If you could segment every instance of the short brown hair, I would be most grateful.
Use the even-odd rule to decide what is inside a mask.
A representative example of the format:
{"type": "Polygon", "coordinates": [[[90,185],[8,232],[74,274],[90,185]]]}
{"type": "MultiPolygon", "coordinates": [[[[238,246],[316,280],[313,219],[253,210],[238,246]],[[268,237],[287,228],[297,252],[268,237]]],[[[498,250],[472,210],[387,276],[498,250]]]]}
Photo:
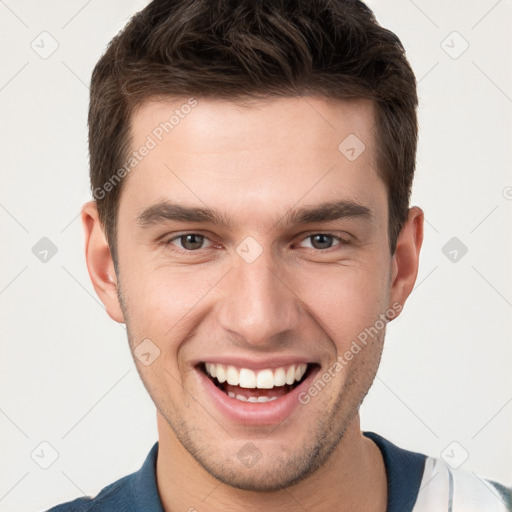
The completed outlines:
{"type": "Polygon", "coordinates": [[[124,180],[106,188],[129,154],[131,141],[131,114],[143,101],[156,97],[211,97],[232,100],[247,98],[298,96],[314,94],[333,99],[367,98],[375,102],[378,171],[387,186],[389,218],[389,247],[394,254],[397,239],[407,217],[417,149],[416,81],[400,41],[396,35],[378,24],[371,10],[359,0],[155,0],[132,18],[126,26],[111,42],[93,71],[90,93],[89,138],[91,187],[114,261],[117,262],[116,231],[118,204],[124,180]]]}

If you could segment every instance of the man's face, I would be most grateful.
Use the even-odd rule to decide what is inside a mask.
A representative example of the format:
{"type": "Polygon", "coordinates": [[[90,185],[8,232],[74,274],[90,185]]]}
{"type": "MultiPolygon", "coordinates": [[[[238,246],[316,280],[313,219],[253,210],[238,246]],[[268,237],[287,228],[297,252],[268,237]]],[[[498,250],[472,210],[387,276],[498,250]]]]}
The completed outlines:
{"type": "Polygon", "coordinates": [[[304,478],[329,458],[346,430],[358,420],[357,410],[373,380],[379,362],[385,329],[377,322],[396,300],[390,292],[393,266],[388,243],[388,214],[386,186],[376,172],[373,104],[369,102],[333,102],[313,97],[262,101],[249,107],[215,100],[200,100],[159,142],[154,130],[187,101],[147,102],[132,116],[133,151],[148,143],[148,134],[157,144],[127,177],[120,200],[118,222],[119,288],[132,351],[144,340],[142,361],[134,358],[142,379],[168,429],[204,469],[226,483],[246,489],[272,490],[304,478]],[[365,330],[376,325],[381,327],[349,361],[344,355],[365,330]],[[215,211],[225,224],[214,218],[192,218],[173,207],[215,211]],[[328,204],[341,202],[334,214],[300,215],[328,204]],[[317,382],[317,393],[307,391],[317,382]],[[342,359],[342,369],[334,364],[342,359]],[[223,381],[223,371],[231,384],[223,381]]]}

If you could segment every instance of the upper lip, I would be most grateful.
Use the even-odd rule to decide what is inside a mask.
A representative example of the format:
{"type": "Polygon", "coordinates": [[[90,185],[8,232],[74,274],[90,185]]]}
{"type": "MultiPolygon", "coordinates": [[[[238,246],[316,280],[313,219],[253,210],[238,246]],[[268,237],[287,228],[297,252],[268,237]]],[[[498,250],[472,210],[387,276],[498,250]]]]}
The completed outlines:
{"type": "Polygon", "coordinates": [[[198,366],[205,363],[222,364],[228,366],[233,366],[237,368],[245,368],[255,370],[259,370],[286,367],[293,365],[297,365],[305,363],[309,365],[316,362],[310,358],[293,356],[278,356],[270,358],[260,359],[229,356],[213,356],[203,358],[195,363],[194,366],[198,366]]]}

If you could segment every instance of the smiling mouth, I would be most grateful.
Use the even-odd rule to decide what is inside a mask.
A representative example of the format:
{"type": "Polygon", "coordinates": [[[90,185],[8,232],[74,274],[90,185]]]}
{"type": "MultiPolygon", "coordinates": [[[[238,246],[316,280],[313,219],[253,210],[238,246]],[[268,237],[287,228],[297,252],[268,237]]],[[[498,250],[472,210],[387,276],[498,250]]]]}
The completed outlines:
{"type": "Polygon", "coordinates": [[[244,402],[261,403],[275,400],[286,395],[306,379],[316,365],[315,363],[305,363],[289,365],[276,368],[256,370],[215,363],[204,362],[199,365],[199,369],[222,391],[231,398],[244,402]]]}

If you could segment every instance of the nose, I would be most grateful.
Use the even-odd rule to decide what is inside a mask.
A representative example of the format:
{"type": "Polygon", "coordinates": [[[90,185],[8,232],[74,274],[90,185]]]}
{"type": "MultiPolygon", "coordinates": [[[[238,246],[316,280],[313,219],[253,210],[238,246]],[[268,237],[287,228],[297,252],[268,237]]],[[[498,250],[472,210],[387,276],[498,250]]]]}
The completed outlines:
{"type": "Polygon", "coordinates": [[[276,264],[270,250],[265,250],[256,260],[249,263],[241,258],[235,261],[235,266],[229,273],[224,284],[223,297],[218,314],[220,324],[236,340],[245,345],[249,345],[254,349],[266,350],[270,348],[274,350],[285,345],[297,331],[301,317],[300,299],[294,291],[290,273],[281,265],[276,264]]]}

